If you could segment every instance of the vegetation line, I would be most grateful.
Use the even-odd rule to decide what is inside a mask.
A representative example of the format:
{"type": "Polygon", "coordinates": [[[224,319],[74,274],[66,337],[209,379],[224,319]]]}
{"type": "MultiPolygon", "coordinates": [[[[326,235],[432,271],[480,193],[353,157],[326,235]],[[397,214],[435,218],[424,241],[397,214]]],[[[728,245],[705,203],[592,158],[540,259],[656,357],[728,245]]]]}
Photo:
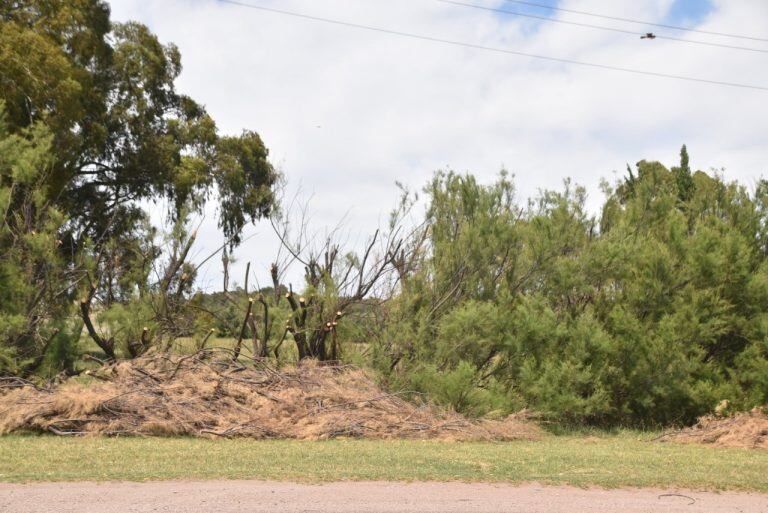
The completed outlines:
{"type": "MultiPolygon", "coordinates": [[[[120,381],[129,391],[162,382],[151,362],[172,366],[164,386],[181,379],[181,362],[238,374],[269,372],[269,380],[255,379],[249,395],[267,401],[281,369],[317,364],[330,372],[356,365],[383,390],[368,396],[403,392],[464,416],[498,421],[524,409],[549,424],[601,427],[673,428],[717,418],[718,443],[765,448],[768,380],[768,181],[761,179],[752,187],[692,168],[684,145],[673,168],[645,159],[602,186],[603,204],[598,214],[587,208],[587,190],[566,180],[561,188],[518,199],[513,179],[504,171],[487,183],[469,173],[435,172],[419,195],[405,188],[385,227],[372,226],[365,244],[350,243],[337,228],[313,235],[308,202],[280,198],[282,177],[270,162],[268,149],[255,131],[223,137],[204,107],[175,89],[182,61],[176,46],[162,43],[145,25],[110,21],[109,5],[101,0],[76,2],[26,0],[0,4],[0,59],[5,65],[0,90],[0,432],[24,432],[26,424],[63,433],[83,433],[93,411],[134,423],[135,404],[109,410],[87,393],[116,385],[115,369],[133,370],[141,385],[120,381]],[[222,281],[218,292],[200,290],[194,257],[198,240],[190,220],[215,201],[224,244],[212,254],[221,257],[222,281]],[[241,286],[229,273],[246,226],[268,219],[280,243],[271,258],[246,264],[241,286]],[[85,406],[68,411],[69,400],[41,409],[42,425],[23,413],[26,395],[65,396],[78,386],[85,406]],[[167,204],[167,218],[157,226],[147,205],[167,204]],[[269,282],[252,287],[251,268],[268,272],[269,282]]],[[[165,433],[233,432],[216,428],[217,402],[228,390],[191,388],[182,401],[171,401],[171,394],[152,394],[147,419],[179,407],[177,420],[195,412],[210,422],[165,433]]],[[[229,0],[231,4],[289,16],[452,45],[529,56],[524,53],[401,32],[229,0]]],[[[325,407],[350,401],[336,385],[325,385],[325,407]]],[[[368,425],[344,419],[328,436],[362,432],[368,425]]],[[[634,70],[579,62],[587,66],[663,76],[634,70]]],[[[313,402],[312,392],[303,389],[296,396],[313,402]]],[[[317,415],[305,417],[324,429],[317,415]]],[[[532,56],[566,64],[569,60],[532,56]]]]}

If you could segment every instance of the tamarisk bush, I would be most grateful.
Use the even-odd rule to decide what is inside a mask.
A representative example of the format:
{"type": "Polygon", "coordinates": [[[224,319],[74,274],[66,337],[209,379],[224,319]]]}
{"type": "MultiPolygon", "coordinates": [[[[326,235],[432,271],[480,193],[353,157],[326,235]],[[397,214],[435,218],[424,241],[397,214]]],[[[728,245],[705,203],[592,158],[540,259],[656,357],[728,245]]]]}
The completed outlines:
{"type": "Polygon", "coordinates": [[[439,172],[426,189],[428,201],[423,245],[412,271],[402,277],[401,292],[388,307],[389,325],[376,336],[374,362],[392,382],[420,390],[462,411],[503,413],[527,406],[552,419],[580,423],[650,425],[690,422],[725,399],[735,408],[748,408],[768,402],[768,269],[766,237],[768,183],[761,181],[751,193],[742,185],[689,169],[687,151],[683,147],[680,166],[669,170],[656,162],[641,162],[614,186],[603,184],[606,199],[598,217],[585,211],[585,189],[566,183],[563,192],[546,191],[524,206],[515,201],[513,184],[505,173],[492,185],[480,185],[473,176],[439,172]]]}
{"type": "Polygon", "coordinates": [[[66,218],[46,200],[44,182],[53,162],[50,155],[51,135],[42,125],[34,125],[17,134],[8,133],[4,104],[0,100],[0,375],[9,374],[27,375],[47,368],[47,372],[64,370],[72,364],[74,329],[67,316],[71,313],[71,286],[78,278],[75,266],[66,266],[59,253],[58,231],[66,218]]]}

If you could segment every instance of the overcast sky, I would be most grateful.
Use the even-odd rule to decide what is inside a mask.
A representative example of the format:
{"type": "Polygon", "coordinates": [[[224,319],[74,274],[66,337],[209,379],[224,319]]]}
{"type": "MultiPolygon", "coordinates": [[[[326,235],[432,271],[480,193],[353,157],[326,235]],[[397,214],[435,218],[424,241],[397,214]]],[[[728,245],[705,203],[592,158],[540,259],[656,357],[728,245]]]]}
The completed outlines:
{"type": "MultiPolygon", "coordinates": [[[[725,177],[751,184],[768,173],[768,92],[638,75],[428,42],[256,10],[212,0],[112,0],[113,19],[145,22],[164,41],[180,47],[184,69],[177,87],[206,106],[223,133],[235,134],[246,128],[259,132],[269,149],[272,162],[285,174],[290,192],[299,188],[309,197],[314,229],[336,225],[343,216],[353,241],[384,223],[398,196],[396,181],[419,189],[437,169],[469,171],[490,182],[502,167],[514,174],[521,199],[543,188],[558,188],[566,176],[587,187],[593,210],[600,204],[599,181],[644,158],[674,165],[681,145],[687,143],[695,169],[724,169],[725,177]]],[[[240,0],[246,3],[426,36],[565,59],[721,81],[768,86],[768,54],[657,39],[641,40],[639,36],[531,19],[428,0],[240,0]]],[[[768,39],[768,0],[537,0],[564,8],[768,39]]],[[[470,3],[553,18],[676,37],[768,50],[768,42],[688,33],[535,8],[508,1],[461,0],[470,3]]],[[[267,222],[244,230],[253,237],[240,246],[233,275],[238,282],[246,261],[251,260],[261,280],[276,247],[267,222]]],[[[197,252],[199,259],[221,243],[212,208],[201,229],[197,252]]],[[[199,286],[212,290],[220,288],[220,260],[216,259],[200,273],[199,286]]]]}

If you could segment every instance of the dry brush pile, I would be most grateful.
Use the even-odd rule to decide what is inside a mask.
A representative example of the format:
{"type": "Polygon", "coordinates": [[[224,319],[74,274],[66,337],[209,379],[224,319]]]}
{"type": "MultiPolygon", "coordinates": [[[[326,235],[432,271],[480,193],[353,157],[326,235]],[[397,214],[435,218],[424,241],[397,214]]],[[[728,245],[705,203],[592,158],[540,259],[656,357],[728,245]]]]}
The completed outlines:
{"type": "Polygon", "coordinates": [[[312,439],[343,437],[469,440],[537,439],[541,432],[534,424],[512,417],[502,421],[471,421],[455,413],[438,409],[428,404],[416,405],[393,393],[386,393],[360,369],[319,364],[309,361],[292,368],[276,370],[263,361],[235,362],[214,350],[207,350],[183,357],[157,354],[105,366],[89,373],[98,383],[84,383],[80,380],[70,380],[46,389],[17,379],[0,383],[0,433],[48,432],[60,435],[108,435],[230,437],[312,439]]]}
{"type": "Polygon", "coordinates": [[[748,412],[741,412],[728,416],[723,416],[716,414],[701,417],[695,425],[676,432],[664,435],[660,440],[670,442],[703,444],[721,447],[734,447],[768,449],[768,408],[755,408],[748,412]]]}

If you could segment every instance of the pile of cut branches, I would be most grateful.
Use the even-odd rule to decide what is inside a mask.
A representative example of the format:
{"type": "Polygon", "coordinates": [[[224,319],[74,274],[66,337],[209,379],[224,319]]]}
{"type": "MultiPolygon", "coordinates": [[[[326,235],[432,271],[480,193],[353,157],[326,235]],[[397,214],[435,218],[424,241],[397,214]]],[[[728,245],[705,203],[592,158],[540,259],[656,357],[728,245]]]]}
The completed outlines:
{"type": "Polygon", "coordinates": [[[663,441],[670,442],[704,444],[725,447],[759,448],[768,449],[768,407],[754,409],[748,412],[740,412],[726,416],[714,414],[701,417],[695,425],[672,433],[666,434],[659,439],[663,441]]]}
{"type": "Polygon", "coordinates": [[[475,440],[535,439],[541,435],[535,424],[512,417],[502,421],[474,421],[427,404],[417,405],[393,393],[386,393],[362,370],[346,366],[329,366],[307,361],[293,368],[277,370],[264,361],[233,361],[230,354],[212,349],[185,356],[154,354],[105,366],[90,372],[91,383],[79,378],[46,388],[18,380],[0,384],[0,433],[47,432],[59,435],[110,435],[230,437],[314,439],[341,437],[475,440]]]}

